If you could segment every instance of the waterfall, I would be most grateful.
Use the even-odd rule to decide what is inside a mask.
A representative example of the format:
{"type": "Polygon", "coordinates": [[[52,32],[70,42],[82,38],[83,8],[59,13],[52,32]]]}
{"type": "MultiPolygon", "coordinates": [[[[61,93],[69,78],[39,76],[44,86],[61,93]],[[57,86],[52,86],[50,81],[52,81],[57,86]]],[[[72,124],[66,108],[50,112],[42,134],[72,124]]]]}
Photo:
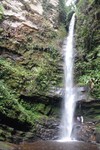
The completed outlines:
{"type": "Polygon", "coordinates": [[[65,85],[64,102],[64,106],[62,114],[61,129],[61,140],[62,140],[66,141],[71,140],[71,134],[73,126],[73,119],[75,104],[75,90],[73,80],[73,73],[74,57],[73,47],[74,33],[75,18],[75,14],[73,14],[69,27],[69,33],[67,38],[66,36],[66,38],[63,45],[64,57],[64,81],[65,85]]]}

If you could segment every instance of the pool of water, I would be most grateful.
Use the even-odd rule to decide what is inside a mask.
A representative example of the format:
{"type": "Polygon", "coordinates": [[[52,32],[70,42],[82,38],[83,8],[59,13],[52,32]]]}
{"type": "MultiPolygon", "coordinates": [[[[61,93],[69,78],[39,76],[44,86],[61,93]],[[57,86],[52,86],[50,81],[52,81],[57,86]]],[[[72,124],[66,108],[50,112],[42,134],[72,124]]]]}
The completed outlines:
{"type": "Polygon", "coordinates": [[[71,142],[65,142],[49,141],[36,141],[38,142],[30,143],[24,143],[20,144],[20,145],[17,150],[99,150],[99,149],[96,144],[86,143],[77,141],[71,142]]]}

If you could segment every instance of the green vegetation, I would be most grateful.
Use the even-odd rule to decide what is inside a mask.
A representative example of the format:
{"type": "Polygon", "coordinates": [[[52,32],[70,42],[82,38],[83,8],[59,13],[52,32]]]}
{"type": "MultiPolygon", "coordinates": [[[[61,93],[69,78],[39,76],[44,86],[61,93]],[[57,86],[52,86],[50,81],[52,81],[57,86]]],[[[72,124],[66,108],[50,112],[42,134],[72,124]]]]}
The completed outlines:
{"type": "Polygon", "coordinates": [[[0,100],[4,100],[9,99],[9,100],[16,99],[15,94],[14,96],[12,92],[11,94],[11,91],[4,82],[3,80],[0,80],[0,100]]]}
{"type": "Polygon", "coordinates": [[[67,26],[69,26],[69,23],[71,19],[72,15],[76,10],[74,6],[72,5],[70,6],[66,6],[66,1],[64,0],[59,0],[59,18],[60,22],[61,22],[67,26]]]}
{"type": "Polygon", "coordinates": [[[65,0],[59,0],[59,21],[65,24],[66,22],[66,11],[65,0]]]}
{"type": "MultiPolygon", "coordinates": [[[[93,98],[100,98],[100,50],[99,41],[100,37],[98,16],[99,10],[98,2],[91,0],[85,2],[82,0],[77,4],[77,10],[65,6],[65,0],[59,0],[59,7],[57,8],[50,3],[49,0],[43,0],[42,7],[43,5],[44,13],[42,19],[43,19],[38,26],[39,26],[39,30],[31,29],[25,26],[17,31],[9,27],[5,28],[0,28],[0,65],[0,114],[7,119],[10,119],[20,124],[29,126],[33,132],[35,129],[36,121],[42,120],[43,117],[48,118],[53,116],[57,116],[58,112],[57,106],[53,106],[52,102],[48,99],[52,97],[50,90],[54,87],[62,87],[62,78],[61,61],[62,63],[61,48],[63,39],[66,35],[66,29],[69,25],[70,20],[72,15],[75,10],[77,15],[76,32],[76,38],[77,58],[75,67],[76,71],[76,82],[81,85],[88,84],[90,88],[90,93],[93,98]],[[53,10],[59,12],[59,19],[52,15],[53,10]],[[51,23],[48,16],[53,17],[52,21],[51,23]],[[91,79],[93,83],[93,88],[91,88],[91,79]],[[37,96],[40,96],[38,101],[37,96]]],[[[25,9],[29,10],[30,14],[30,18],[35,19],[35,14],[27,4],[22,1],[25,5],[25,9]],[[33,16],[31,16],[31,11],[32,13],[33,16]]],[[[99,119],[98,112],[93,109],[89,109],[88,115],[95,111],[94,119],[99,119]]],[[[3,9],[0,5],[0,20],[3,19],[3,9]]],[[[2,130],[0,134],[2,138],[2,130]]],[[[35,21],[38,22],[39,20],[35,21]]]]}
{"type": "Polygon", "coordinates": [[[18,97],[15,92],[14,90],[9,89],[9,85],[8,87],[7,84],[2,81],[4,80],[1,80],[0,83],[0,112],[3,116],[4,115],[9,118],[15,119],[16,121],[20,121],[22,123],[26,122],[30,124],[31,126],[31,124],[34,125],[34,119],[37,119],[38,119],[38,113],[36,117],[37,118],[35,118],[34,114],[33,116],[31,111],[31,113],[21,105],[18,99],[18,97]],[[18,119],[17,117],[18,115],[18,119]]]}
{"type": "Polygon", "coordinates": [[[1,4],[0,6],[0,20],[4,19],[3,18],[3,8],[1,4]]]}
{"type": "Polygon", "coordinates": [[[54,9],[55,9],[57,8],[53,6],[55,5],[53,5],[48,1],[50,0],[43,0],[42,3],[43,8],[44,12],[43,13],[44,17],[48,19],[49,15],[52,11],[54,9]]]}
{"type": "Polygon", "coordinates": [[[76,61],[76,72],[77,82],[82,85],[88,84],[88,85],[90,88],[90,94],[95,98],[100,98],[100,47],[99,42],[100,38],[100,34],[98,26],[99,22],[98,14],[100,13],[99,7],[100,6],[94,3],[96,2],[92,0],[92,1],[85,2],[82,0],[78,3],[77,19],[76,30],[76,44],[78,52],[78,58],[76,61]],[[93,7],[93,9],[89,9],[92,7],[93,7]],[[95,16],[94,14],[95,11],[95,16]],[[91,82],[92,79],[92,84],[91,82]]]}
{"type": "Polygon", "coordinates": [[[60,39],[64,37],[65,35],[65,30],[63,25],[60,26],[58,31],[53,30],[50,26],[49,26],[47,21],[46,20],[44,25],[43,23],[44,28],[37,34],[25,36],[25,40],[27,40],[27,42],[23,41],[19,44],[18,42],[16,45],[16,40],[11,37],[8,44],[5,43],[7,42],[5,39],[1,40],[0,46],[1,45],[0,49],[2,54],[0,58],[0,79],[1,77],[0,86],[0,113],[7,118],[13,120],[18,123],[24,124],[32,128],[32,130],[35,130],[34,127],[37,120],[40,120],[40,118],[47,117],[48,112],[50,111],[51,107],[50,105],[46,106],[42,103],[43,101],[42,96],[46,98],[44,103],[49,100],[45,97],[50,94],[50,91],[51,87],[58,86],[56,87],[61,86],[62,79],[58,64],[61,59],[61,57],[59,51],[60,49],[58,44],[59,44],[60,39]],[[27,101],[20,99],[21,94],[22,95],[32,97],[33,97],[31,102],[29,98],[27,101]],[[38,105],[35,99],[35,103],[34,101],[34,96],[38,96],[36,95],[43,95],[41,96],[41,101],[38,105]],[[14,52],[12,47],[16,48],[14,52]],[[5,56],[6,52],[8,54],[6,58],[5,56]],[[33,40],[34,35],[36,38],[33,40]],[[6,50],[6,46],[8,46],[7,48],[6,50]],[[11,45],[11,49],[9,48],[11,45]]]}

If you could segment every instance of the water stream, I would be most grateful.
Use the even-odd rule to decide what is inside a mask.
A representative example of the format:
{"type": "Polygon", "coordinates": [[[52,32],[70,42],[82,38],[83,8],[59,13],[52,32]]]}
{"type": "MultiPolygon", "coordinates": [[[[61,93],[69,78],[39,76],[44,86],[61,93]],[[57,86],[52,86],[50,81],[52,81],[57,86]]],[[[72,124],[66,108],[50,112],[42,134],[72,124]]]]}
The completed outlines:
{"type": "Polygon", "coordinates": [[[60,136],[62,141],[67,141],[71,140],[71,134],[73,126],[73,118],[75,106],[75,97],[76,97],[73,79],[73,75],[74,57],[73,45],[74,37],[74,32],[75,18],[75,14],[73,14],[69,27],[69,33],[64,42],[63,48],[64,54],[64,79],[65,87],[64,102],[64,106],[62,114],[61,129],[61,136],[60,136]]]}

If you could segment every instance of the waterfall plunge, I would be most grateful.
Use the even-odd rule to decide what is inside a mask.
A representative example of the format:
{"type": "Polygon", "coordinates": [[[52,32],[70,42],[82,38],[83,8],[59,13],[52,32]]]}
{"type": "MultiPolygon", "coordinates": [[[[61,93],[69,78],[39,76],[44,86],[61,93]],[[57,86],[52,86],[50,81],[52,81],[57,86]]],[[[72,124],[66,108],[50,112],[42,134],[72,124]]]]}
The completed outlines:
{"type": "Polygon", "coordinates": [[[63,47],[64,55],[64,75],[65,89],[64,102],[64,106],[62,115],[61,128],[61,141],[67,141],[71,140],[71,134],[73,126],[73,119],[75,104],[75,94],[76,96],[75,92],[73,80],[73,73],[74,57],[73,46],[74,32],[75,18],[75,14],[73,14],[70,24],[69,29],[69,34],[67,38],[65,39],[63,47]]]}

